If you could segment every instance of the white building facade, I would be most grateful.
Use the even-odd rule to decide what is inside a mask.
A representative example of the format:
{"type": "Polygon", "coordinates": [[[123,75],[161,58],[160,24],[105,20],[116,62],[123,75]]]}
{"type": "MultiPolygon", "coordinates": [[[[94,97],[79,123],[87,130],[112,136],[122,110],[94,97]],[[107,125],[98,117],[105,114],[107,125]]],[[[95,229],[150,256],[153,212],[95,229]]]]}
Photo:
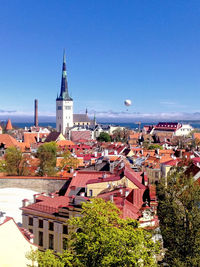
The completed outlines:
{"type": "Polygon", "coordinates": [[[176,130],[175,134],[173,135],[178,136],[187,136],[190,132],[194,130],[194,129],[191,125],[187,124],[182,124],[180,128],[176,130]]]}

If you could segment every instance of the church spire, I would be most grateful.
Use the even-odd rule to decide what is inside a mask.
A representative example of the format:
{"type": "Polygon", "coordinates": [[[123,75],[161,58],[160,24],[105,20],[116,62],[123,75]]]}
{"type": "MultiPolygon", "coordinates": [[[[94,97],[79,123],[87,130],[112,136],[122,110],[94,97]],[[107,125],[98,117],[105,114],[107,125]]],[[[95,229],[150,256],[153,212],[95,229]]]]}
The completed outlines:
{"type": "Polygon", "coordinates": [[[73,99],[69,96],[68,87],[67,78],[66,63],[66,58],[65,51],[64,49],[63,59],[62,74],[61,85],[60,96],[56,99],[59,100],[66,100],[68,101],[73,99]]]}

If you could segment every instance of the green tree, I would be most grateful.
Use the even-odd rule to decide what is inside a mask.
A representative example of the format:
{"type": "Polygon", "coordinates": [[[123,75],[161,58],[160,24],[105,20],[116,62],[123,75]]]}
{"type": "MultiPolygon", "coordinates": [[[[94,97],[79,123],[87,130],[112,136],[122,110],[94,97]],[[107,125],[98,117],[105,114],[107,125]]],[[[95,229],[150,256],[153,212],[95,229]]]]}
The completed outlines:
{"type": "Polygon", "coordinates": [[[68,149],[67,151],[66,151],[61,155],[63,158],[60,163],[60,165],[59,169],[62,170],[64,169],[68,171],[72,168],[75,169],[77,168],[79,164],[79,160],[78,159],[73,157],[68,149]]]}
{"type": "Polygon", "coordinates": [[[165,261],[171,266],[199,266],[200,260],[200,212],[199,208],[200,198],[200,185],[194,181],[192,177],[185,176],[180,166],[172,172],[167,178],[167,181],[163,180],[158,187],[158,199],[159,197],[158,213],[162,235],[164,243],[164,247],[166,248],[165,261]]]}
{"type": "Polygon", "coordinates": [[[51,176],[56,174],[57,171],[56,166],[57,147],[57,144],[54,142],[50,142],[44,144],[39,147],[36,156],[39,158],[40,162],[39,166],[39,170],[38,174],[42,176],[47,175],[51,176]]]}
{"type": "Polygon", "coordinates": [[[116,142],[120,141],[121,142],[127,142],[131,131],[130,130],[126,128],[122,129],[120,127],[118,128],[117,129],[113,131],[112,136],[112,140],[116,142]]]}
{"type": "MultiPolygon", "coordinates": [[[[66,266],[64,262],[62,259],[63,257],[60,258],[58,254],[57,256],[50,250],[46,250],[45,253],[38,250],[34,251],[35,250],[31,250],[30,252],[26,254],[26,258],[32,262],[32,264],[28,264],[27,266],[30,267],[34,267],[38,266],[39,265],[37,264],[38,262],[40,267],[64,267],[66,266]]],[[[71,265],[66,265],[69,266],[71,265]]]]}
{"type": "Polygon", "coordinates": [[[0,159],[0,172],[6,172],[6,162],[3,158],[1,161],[0,159]]]}
{"type": "Polygon", "coordinates": [[[149,150],[153,150],[158,149],[162,150],[164,148],[160,145],[156,144],[150,144],[148,147],[149,150]]]}
{"type": "Polygon", "coordinates": [[[103,142],[110,142],[111,140],[111,138],[109,134],[105,132],[101,132],[98,138],[97,139],[98,141],[103,142]]]}
{"type": "Polygon", "coordinates": [[[73,218],[69,222],[72,231],[69,237],[69,240],[67,244],[67,249],[63,255],[59,254],[58,253],[59,261],[65,264],[65,266],[86,267],[106,267],[151,266],[156,266],[155,255],[158,251],[158,246],[153,241],[150,233],[138,227],[137,221],[129,219],[120,219],[120,212],[114,204],[110,202],[106,202],[101,199],[94,199],[90,202],[84,203],[82,207],[82,216],[73,218]]]}
{"type": "Polygon", "coordinates": [[[1,164],[2,170],[3,170],[9,175],[27,175],[28,173],[26,156],[23,156],[21,150],[15,147],[10,147],[6,149],[5,155],[5,159],[2,163],[4,164],[1,164]]]}
{"type": "Polygon", "coordinates": [[[74,228],[79,230],[73,232],[71,245],[76,256],[78,264],[77,266],[91,266],[89,267],[106,266],[156,266],[154,257],[156,248],[152,238],[151,234],[146,231],[138,228],[138,222],[130,219],[125,220],[120,218],[120,212],[114,204],[110,202],[106,202],[101,199],[93,199],[92,202],[83,204],[82,217],[73,218],[70,223],[74,228]]]}

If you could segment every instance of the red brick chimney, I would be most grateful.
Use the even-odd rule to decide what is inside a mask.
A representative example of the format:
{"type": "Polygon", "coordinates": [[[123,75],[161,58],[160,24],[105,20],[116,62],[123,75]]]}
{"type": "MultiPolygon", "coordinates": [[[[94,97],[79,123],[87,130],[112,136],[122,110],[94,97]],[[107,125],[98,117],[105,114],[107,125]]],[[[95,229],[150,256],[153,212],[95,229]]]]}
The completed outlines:
{"type": "Polygon", "coordinates": [[[34,116],[34,123],[35,127],[38,127],[38,101],[39,100],[35,99],[35,103],[34,116]]]}

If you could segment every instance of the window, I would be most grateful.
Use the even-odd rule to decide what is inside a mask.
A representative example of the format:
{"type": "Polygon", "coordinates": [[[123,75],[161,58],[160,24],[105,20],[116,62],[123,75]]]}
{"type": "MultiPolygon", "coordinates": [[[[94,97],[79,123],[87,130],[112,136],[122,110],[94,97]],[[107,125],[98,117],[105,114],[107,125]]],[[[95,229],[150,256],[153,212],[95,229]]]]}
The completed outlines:
{"type": "Polygon", "coordinates": [[[67,248],[67,238],[63,238],[63,249],[66,250],[67,248]]]}
{"type": "Polygon", "coordinates": [[[39,231],[39,246],[43,246],[43,232],[39,231]]]}
{"type": "Polygon", "coordinates": [[[91,190],[89,190],[89,196],[92,197],[93,193],[93,191],[91,190]]]}
{"type": "Polygon", "coordinates": [[[71,110],[71,106],[65,106],[66,111],[67,110],[71,110]]]}
{"type": "Polygon", "coordinates": [[[58,110],[62,110],[62,106],[58,106],[58,110]]]}
{"type": "Polygon", "coordinates": [[[68,234],[68,226],[67,225],[63,225],[63,234],[68,234]]]}
{"type": "Polygon", "coordinates": [[[39,222],[39,228],[43,228],[43,220],[40,219],[39,222]]]}
{"type": "Polygon", "coordinates": [[[53,249],[54,247],[54,235],[53,234],[49,234],[49,249],[53,249]]]}
{"type": "Polygon", "coordinates": [[[33,217],[29,217],[29,225],[32,226],[33,226],[33,217]]]}
{"type": "Polygon", "coordinates": [[[53,222],[49,222],[49,230],[52,231],[54,230],[54,226],[53,222]]]}
{"type": "Polygon", "coordinates": [[[157,172],[155,172],[155,178],[158,179],[159,179],[159,173],[157,172]]]}

